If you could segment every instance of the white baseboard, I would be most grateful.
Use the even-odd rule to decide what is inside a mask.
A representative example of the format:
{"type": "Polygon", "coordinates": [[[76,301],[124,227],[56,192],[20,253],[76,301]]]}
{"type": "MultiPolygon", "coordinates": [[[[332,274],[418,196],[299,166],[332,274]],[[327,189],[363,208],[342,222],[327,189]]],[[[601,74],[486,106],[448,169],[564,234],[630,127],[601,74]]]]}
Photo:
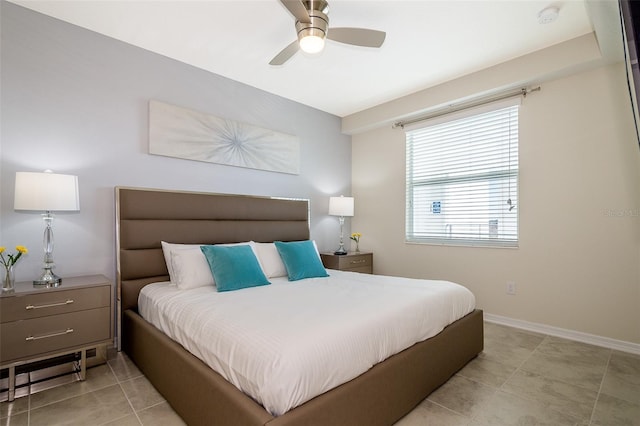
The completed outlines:
{"type": "Polygon", "coordinates": [[[484,319],[489,322],[544,334],[559,337],[616,350],[640,355],[640,344],[609,338],[582,332],[536,323],[511,318],[487,313],[484,312],[484,319]]]}

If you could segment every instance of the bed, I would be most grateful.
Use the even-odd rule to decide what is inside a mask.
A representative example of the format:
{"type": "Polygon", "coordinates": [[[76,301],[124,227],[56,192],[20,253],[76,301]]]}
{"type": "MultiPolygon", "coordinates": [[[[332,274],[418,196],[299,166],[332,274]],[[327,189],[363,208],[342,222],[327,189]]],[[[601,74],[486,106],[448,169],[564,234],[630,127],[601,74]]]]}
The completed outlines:
{"type": "Polygon", "coordinates": [[[137,305],[141,289],[149,284],[165,282],[169,279],[160,241],[189,244],[216,244],[254,241],[266,243],[276,241],[300,241],[309,239],[309,210],[307,201],[245,196],[117,187],[116,191],[117,273],[119,323],[121,347],[187,424],[228,425],[391,425],[411,410],[430,393],[447,380],[483,349],[483,331],[482,312],[477,309],[449,325],[436,335],[418,343],[386,359],[354,378],[311,399],[280,415],[273,415],[260,404],[233,385],[141,316],[137,305]]]}

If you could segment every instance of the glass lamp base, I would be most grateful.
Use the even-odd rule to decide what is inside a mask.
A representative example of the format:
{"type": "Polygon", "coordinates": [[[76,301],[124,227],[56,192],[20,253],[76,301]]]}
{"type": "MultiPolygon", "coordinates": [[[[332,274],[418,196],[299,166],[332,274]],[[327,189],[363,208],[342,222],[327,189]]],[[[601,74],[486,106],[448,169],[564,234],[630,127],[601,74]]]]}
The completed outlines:
{"type": "Polygon", "coordinates": [[[345,249],[343,244],[341,243],[339,247],[334,253],[334,255],[346,255],[347,253],[346,249],[345,249]]]}
{"type": "Polygon", "coordinates": [[[33,281],[33,286],[52,287],[57,287],[61,285],[62,280],[59,276],[55,275],[51,269],[45,268],[42,276],[38,279],[33,281]]]}

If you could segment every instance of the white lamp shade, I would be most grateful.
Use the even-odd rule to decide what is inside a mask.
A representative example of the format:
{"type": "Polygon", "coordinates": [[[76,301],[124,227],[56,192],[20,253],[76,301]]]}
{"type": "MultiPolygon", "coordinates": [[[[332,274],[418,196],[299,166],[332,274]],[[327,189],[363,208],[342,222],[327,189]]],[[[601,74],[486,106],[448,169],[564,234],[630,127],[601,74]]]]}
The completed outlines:
{"type": "Polygon", "coordinates": [[[51,173],[25,172],[16,172],[14,208],[16,210],[53,211],[78,211],[80,208],[79,204],[78,183],[77,176],[51,173]]]}
{"type": "Polygon", "coordinates": [[[330,197],[329,202],[329,215],[338,216],[354,216],[354,197],[345,197],[341,196],[339,197],[330,197]]]}

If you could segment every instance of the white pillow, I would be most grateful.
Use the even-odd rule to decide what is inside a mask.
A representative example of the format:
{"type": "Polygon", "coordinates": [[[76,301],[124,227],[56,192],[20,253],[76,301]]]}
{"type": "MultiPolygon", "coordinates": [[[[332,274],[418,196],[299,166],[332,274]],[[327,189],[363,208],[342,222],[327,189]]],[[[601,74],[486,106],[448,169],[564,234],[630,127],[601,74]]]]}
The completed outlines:
{"type": "MultiPolygon", "coordinates": [[[[181,289],[192,288],[208,285],[215,285],[212,272],[206,259],[200,248],[203,244],[183,244],[169,243],[161,241],[162,248],[170,278],[170,281],[181,289]],[[188,251],[190,253],[179,253],[178,252],[188,251]],[[174,253],[178,253],[175,257],[174,253]]],[[[264,270],[263,266],[259,259],[255,244],[252,240],[248,242],[220,244],[222,246],[249,245],[258,259],[261,267],[264,270]]]]}
{"type": "Polygon", "coordinates": [[[258,259],[267,278],[287,276],[286,268],[274,243],[259,243],[255,242],[255,247],[258,259]]]}
{"type": "Polygon", "coordinates": [[[193,249],[196,248],[199,250],[201,245],[199,244],[180,244],[168,243],[161,240],[161,244],[165,261],[172,284],[175,283],[174,278],[174,273],[173,271],[171,254],[173,250],[193,249]]]}
{"type": "Polygon", "coordinates": [[[205,256],[199,246],[198,248],[178,249],[171,250],[171,263],[173,271],[171,278],[172,283],[182,290],[211,285],[215,284],[211,270],[205,256]]]}
{"type": "MultiPolygon", "coordinates": [[[[288,276],[287,270],[277,249],[274,243],[263,243],[253,242],[255,251],[264,273],[269,278],[288,276]]],[[[314,246],[319,259],[320,257],[319,252],[315,241],[313,241],[314,246]]]]}

